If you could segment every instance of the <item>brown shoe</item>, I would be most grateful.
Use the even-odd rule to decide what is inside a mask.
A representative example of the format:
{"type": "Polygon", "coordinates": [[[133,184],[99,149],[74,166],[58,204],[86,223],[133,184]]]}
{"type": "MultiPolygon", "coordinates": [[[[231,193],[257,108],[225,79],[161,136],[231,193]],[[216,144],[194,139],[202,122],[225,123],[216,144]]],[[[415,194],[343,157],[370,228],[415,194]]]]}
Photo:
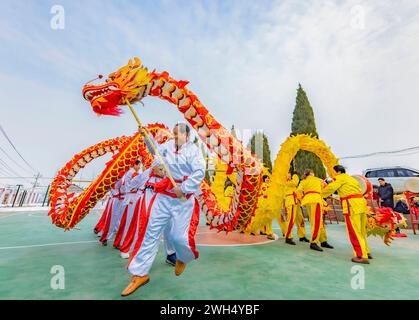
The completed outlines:
{"type": "Polygon", "coordinates": [[[176,276],[180,276],[182,274],[186,267],[186,264],[179,260],[176,260],[175,270],[175,274],[176,276]]]}
{"type": "Polygon", "coordinates": [[[121,296],[127,296],[131,294],[137,290],[140,287],[144,285],[149,282],[150,279],[148,275],[144,275],[146,276],[133,276],[130,283],[129,284],[124,290],[121,294],[121,296]]]}
{"type": "Polygon", "coordinates": [[[373,256],[370,254],[368,254],[368,259],[373,259],[373,256]]]}
{"type": "Polygon", "coordinates": [[[351,259],[352,262],[357,263],[365,264],[369,264],[369,263],[368,259],[361,258],[357,257],[355,257],[351,259]]]}

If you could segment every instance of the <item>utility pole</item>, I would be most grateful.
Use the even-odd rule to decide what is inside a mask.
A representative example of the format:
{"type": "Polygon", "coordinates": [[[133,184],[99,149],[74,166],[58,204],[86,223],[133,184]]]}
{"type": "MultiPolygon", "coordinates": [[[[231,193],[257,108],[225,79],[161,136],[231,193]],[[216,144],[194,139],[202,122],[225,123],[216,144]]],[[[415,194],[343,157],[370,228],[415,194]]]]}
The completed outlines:
{"type": "Polygon", "coordinates": [[[35,182],[33,184],[32,193],[33,193],[35,188],[37,187],[38,181],[41,176],[39,172],[38,172],[36,176],[35,177],[35,182]]]}
{"type": "Polygon", "coordinates": [[[35,180],[33,184],[32,190],[29,195],[30,195],[28,200],[30,200],[30,197],[33,196],[35,189],[38,185],[38,181],[41,176],[39,172],[38,172],[36,176],[35,175],[35,180]]]}
{"type": "Polygon", "coordinates": [[[24,186],[20,184],[16,185],[18,186],[18,188],[15,196],[13,202],[12,207],[14,207],[15,203],[16,200],[19,193],[20,187],[24,186]]]}

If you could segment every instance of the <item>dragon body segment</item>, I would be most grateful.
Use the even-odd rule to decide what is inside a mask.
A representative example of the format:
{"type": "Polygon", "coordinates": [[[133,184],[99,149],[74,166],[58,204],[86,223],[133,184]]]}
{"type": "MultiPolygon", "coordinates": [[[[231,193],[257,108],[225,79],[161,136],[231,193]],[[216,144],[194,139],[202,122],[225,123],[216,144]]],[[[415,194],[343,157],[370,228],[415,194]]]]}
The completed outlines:
{"type": "Polygon", "coordinates": [[[114,73],[110,74],[105,84],[87,84],[83,89],[83,96],[90,102],[93,109],[97,114],[117,115],[121,113],[119,106],[132,102],[137,102],[148,96],[155,96],[174,104],[197,133],[200,138],[210,150],[216,153],[220,160],[227,164],[230,172],[236,171],[238,187],[233,200],[232,209],[228,212],[218,212],[210,210],[207,217],[213,227],[230,230],[234,228],[241,230],[245,229],[254,215],[261,182],[262,170],[259,160],[246,148],[225,128],[215,119],[203,105],[195,94],[186,88],[188,81],[178,81],[171,78],[167,72],[160,73],[150,72],[142,66],[139,59],[135,59],[114,73]]]}
{"type": "MultiPolygon", "coordinates": [[[[142,135],[139,132],[131,137],[120,137],[101,142],[90,147],[75,155],[59,172],[51,184],[50,196],[51,200],[51,209],[49,213],[54,224],[67,230],[72,228],[86,216],[89,212],[97,203],[101,199],[110,191],[115,184],[131,167],[136,160],[140,159],[146,169],[153,163],[153,157],[148,150],[142,135]],[[71,185],[75,175],[91,161],[110,152],[114,153],[113,157],[106,165],[104,170],[81,194],[76,197],[72,194],[68,194],[68,189],[71,185]]],[[[157,125],[149,126],[149,131],[154,135],[158,142],[163,142],[168,139],[168,129],[158,123],[157,125]]]]}

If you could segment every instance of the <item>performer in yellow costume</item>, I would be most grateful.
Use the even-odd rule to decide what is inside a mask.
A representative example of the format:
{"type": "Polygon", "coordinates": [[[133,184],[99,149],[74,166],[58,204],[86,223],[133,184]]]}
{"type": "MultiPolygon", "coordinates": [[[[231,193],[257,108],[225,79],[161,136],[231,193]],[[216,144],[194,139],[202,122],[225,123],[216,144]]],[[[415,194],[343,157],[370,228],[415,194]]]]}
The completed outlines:
{"type": "Polygon", "coordinates": [[[299,238],[300,242],[310,242],[306,237],[306,233],[303,214],[297,198],[296,191],[299,182],[299,178],[296,174],[290,175],[292,174],[288,174],[287,181],[285,185],[285,208],[287,216],[287,220],[285,224],[285,230],[284,235],[286,243],[292,245],[296,244],[293,240],[293,235],[292,231],[295,223],[297,227],[297,234],[299,238]]]}
{"type": "MultiPolygon", "coordinates": [[[[275,240],[278,238],[274,233],[272,226],[272,221],[261,228],[260,233],[262,235],[266,235],[269,240],[275,240]]],[[[262,180],[261,191],[260,196],[266,199],[267,197],[267,191],[269,187],[270,179],[268,175],[263,175],[262,180]]],[[[283,222],[284,226],[285,222],[283,222]]]]}
{"type": "Polygon", "coordinates": [[[323,221],[323,199],[321,195],[323,182],[320,178],[314,176],[313,170],[307,169],[304,174],[304,180],[302,180],[296,191],[297,195],[303,195],[301,205],[307,207],[311,228],[310,249],[317,251],[324,251],[317,245],[321,241],[321,247],[333,249],[333,248],[327,241],[325,227],[323,221]]]}
{"type": "MultiPolygon", "coordinates": [[[[219,200],[219,204],[224,211],[230,211],[234,196],[235,190],[235,185],[227,176],[227,178],[224,184],[223,192],[223,196],[218,199],[219,200]]],[[[206,215],[206,225],[210,227],[210,221],[206,215]]]]}
{"type": "Polygon", "coordinates": [[[225,184],[224,195],[225,199],[228,204],[225,209],[228,210],[231,208],[231,204],[233,200],[235,190],[235,186],[231,180],[229,179],[228,179],[225,184]]]}
{"type": "Polygon", "coordinates": [[[322,190],[322,197],[326,197],[337,191],[341,201],[343,213],[346,223],[347,230],[353,249],[355,258],[352,258],[352,262],[358,263],[369,264],[368,259],[372,259],[367,242],[367,214],[368,210],[367,203],[364,197],[363,197],[361,188],[357,180],[346,173],[345,167],[337,165],[333,167],[336,174],[335,180],[322,190]]]}

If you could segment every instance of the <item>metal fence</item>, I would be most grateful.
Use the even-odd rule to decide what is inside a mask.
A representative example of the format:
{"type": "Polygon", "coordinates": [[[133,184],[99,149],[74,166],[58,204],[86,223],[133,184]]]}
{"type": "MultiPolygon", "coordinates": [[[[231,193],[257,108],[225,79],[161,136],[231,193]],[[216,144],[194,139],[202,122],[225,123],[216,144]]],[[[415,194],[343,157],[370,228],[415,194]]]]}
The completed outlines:
{"type": "Polygon", "coordinates": [[[45,186],[29,187],[25,187],[21,185],[12,186],[0,187],[0,207],[19,207],[42,206],[49,206],[50,203],[49,194],[50,185],[45,186]]]}

